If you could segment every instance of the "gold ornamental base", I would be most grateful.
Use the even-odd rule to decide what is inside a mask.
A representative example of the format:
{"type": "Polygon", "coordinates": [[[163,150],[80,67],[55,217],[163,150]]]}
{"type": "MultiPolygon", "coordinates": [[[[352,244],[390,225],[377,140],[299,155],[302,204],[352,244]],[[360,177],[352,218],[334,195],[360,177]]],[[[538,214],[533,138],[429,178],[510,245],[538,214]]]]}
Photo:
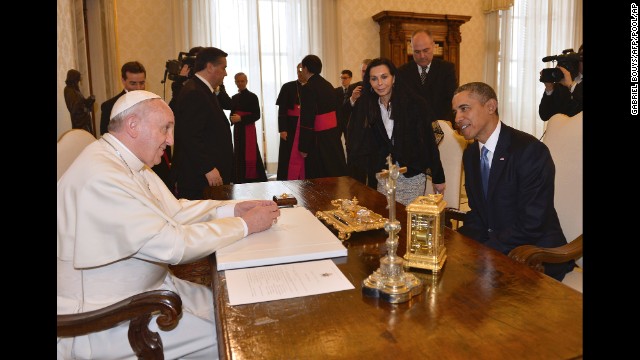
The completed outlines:
{"type": "Polygon", "coordinates": [[[430,270],[435,273],[441,270],[447,257],[446,252],[446,248],[443,246],[441,250],[437,256],[420,254],[410,253],[405,254],[404,259],[404,264],[405,268],[410,268],[410,267],[430,270]]]}
{"type": "Polygon", "coordinates": [[[400,303],[408,301],[412,297],[421,293],[423,289],[423,282],[413,274],[405,272],[403,264],[404,260],[400,257],[387,255],[380,260],[380,267],[366,279],[363,282],[362,291],[364,295],[372,297],[379,297],[388,302],[393,303],[400,303]]]}

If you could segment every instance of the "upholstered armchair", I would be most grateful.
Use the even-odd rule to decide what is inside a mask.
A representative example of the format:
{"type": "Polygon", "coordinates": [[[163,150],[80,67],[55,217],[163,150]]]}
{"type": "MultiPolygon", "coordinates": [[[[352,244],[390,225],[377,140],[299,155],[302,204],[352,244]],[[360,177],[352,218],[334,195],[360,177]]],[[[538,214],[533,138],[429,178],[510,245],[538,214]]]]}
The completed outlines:
{"type": "Polygon", "coordinates": [[[539,248],[526,245],[518,247],[512,250],[509,256],[538,270],[542,270],[545,262],[554,263],[576,260],[577,267],[565,276],[562,282],[581,292],[583,282],[582,275],[583,261],[582,257],[583,239],[583,111],[574,116],[570,117],[563,114],[557,114],[551,117],[546,123],[546,130],[543,136],[543,141],[548,147],[554,162],[556,171],[554,203],[563,231],[568,243],[558,248],[539,248]]]}

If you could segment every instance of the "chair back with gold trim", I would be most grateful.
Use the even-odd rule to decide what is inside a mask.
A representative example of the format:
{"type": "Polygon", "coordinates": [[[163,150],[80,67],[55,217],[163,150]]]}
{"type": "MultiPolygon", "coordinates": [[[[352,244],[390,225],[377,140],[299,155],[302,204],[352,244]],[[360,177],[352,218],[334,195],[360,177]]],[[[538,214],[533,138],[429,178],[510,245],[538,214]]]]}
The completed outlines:
{"type": "MultiPolygon", "coordinates": [[[[453,129],[449,121],[441,120],[437,120],[443,132],[443,138],[438,147],[442,164],[444,170],[446,182],[446,188],[444,196],[448,208],[460,209],[460,202],[462,175],[462,156],[468,142],[459,134],[453,129]]],[[[425,191],[425,195],[433,193],[432,178],[428,177],[425,191]]]]}

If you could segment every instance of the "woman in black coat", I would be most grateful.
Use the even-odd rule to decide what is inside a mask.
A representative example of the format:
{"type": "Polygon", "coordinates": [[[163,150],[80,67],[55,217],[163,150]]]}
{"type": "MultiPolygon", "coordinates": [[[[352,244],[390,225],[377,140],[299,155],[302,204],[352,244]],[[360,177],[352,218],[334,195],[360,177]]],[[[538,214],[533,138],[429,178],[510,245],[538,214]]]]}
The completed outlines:
{"type": "MultiPolygon", "coordinates": [[[[445,176],[431,123],[435,118],[431,110],[423,98],[409,90],[398,76],[396,66],[387,58],[376,58],[368,66],[364,74],[362,96],[357,100],[347,126],[347,154],[350,174],[362,182],[362,174],[369,178],[387,167],[387,157],[391,155],[393,163],[403,167],[407,167],[407,171],[398,178],[396,192],[396,201],[406,205],[418,196],[425,194],[426,176],[431,175],[435,193],[445,193],[445,176]]],[[[378,181],[377,190],[385,195],[384,183],[378,181]]]]}

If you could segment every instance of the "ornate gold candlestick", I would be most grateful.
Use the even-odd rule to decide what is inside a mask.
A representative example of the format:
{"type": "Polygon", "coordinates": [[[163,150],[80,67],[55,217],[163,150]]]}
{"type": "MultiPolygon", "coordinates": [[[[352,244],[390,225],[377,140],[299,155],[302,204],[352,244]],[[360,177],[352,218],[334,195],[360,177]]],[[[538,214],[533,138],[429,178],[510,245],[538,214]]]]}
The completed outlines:
{"type": "Polygon", "coordinates": [[[396,183],[398,176],[402,173],[406,172],[406,168],[399,168],[391,162],[391,155],[387,159],[389,169],[377,174],[378,181],[385,181],[386,196],[389,210],[389,217],[384,226],[385,231],[389,234],[386,242],[387,248],[387,254],[380,259],[380,267],[363,282],[362,290],[364,295],[368,296],[379,297],[391,303],[400,303],[408,301],[410,298],[421,293],[423,288],[421,280],[411,273],[405,273],[403,265],[404,259],[396,255],[398,244],[398,233],[402,227],[395,217],[395,197],[396,183]]]}

